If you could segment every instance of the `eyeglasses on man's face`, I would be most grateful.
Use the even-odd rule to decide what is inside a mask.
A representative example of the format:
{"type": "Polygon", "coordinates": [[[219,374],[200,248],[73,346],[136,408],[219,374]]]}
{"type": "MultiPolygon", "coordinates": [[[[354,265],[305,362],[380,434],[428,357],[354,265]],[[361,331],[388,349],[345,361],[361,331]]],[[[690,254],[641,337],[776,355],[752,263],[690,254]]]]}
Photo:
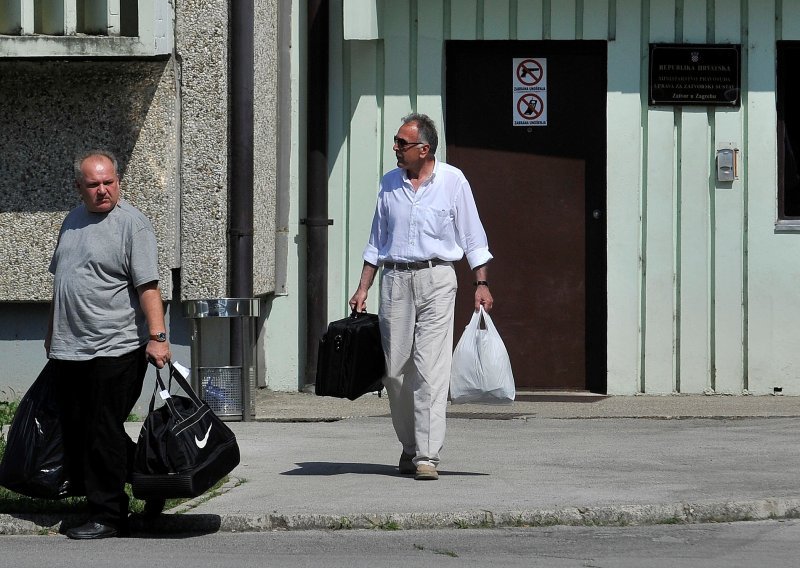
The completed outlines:
{"type": "Polygon", "coordinates": [[[414,142],[410,142],[404,139],[396,137],[393,138],[394,144],[399,150],[403,151],[412,146],[423,144],[426,142],[418,141],[414,142]]]}

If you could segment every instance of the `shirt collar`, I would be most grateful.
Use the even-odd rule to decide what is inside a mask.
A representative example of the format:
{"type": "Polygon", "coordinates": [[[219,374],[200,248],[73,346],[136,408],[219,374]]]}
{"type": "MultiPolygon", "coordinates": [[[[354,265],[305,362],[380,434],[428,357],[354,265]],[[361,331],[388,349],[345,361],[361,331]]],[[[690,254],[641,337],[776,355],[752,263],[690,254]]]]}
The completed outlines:
{"type": "MultiPolygon", "coordinates": [[[[434,180],[438,171],[440,161],[434,156],[434,166],[432,171],[430,175],[421,185],[426,185],[434,180]]],[[[402,172],[404,182],[411,184],[409,177],[408,179],[407,170],[403,169],[402,172]]]]}

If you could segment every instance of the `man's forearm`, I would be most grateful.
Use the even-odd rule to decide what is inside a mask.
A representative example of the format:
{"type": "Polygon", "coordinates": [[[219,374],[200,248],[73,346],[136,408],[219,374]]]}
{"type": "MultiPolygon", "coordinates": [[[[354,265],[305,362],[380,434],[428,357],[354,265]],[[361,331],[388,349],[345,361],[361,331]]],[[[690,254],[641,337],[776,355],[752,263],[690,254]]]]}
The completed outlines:
{"type": "Polygon", "coordinates": [[[373,283],[375,275],[377,271],[377,267],[365,261],[363,265],[361,277],[358,285],[359,290],[366,291],[370,288],[373,283]]]}
{"type": "Polygon", "coordinates": [[[154,334],[166,331],[162,298],[157,283],[151,283],[140,286],[138,290],[141,308],[146,320],[151,334],[154,334]]]}

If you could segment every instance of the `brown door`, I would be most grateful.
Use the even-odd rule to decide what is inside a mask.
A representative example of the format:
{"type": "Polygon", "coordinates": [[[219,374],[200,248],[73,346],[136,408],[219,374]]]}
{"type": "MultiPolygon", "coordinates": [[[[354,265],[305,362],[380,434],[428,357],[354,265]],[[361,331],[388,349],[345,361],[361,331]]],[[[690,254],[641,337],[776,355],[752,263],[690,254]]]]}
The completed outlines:
{"type": "MultiPolygon", "coordinates": [[[[446,49],[446,83],[445,122],[448,162],[463,170],[472,187],[494,257],[488,273],[495,304],[491,315],[508,349],[518,390],[548,389],[606,391],[606,243],[605,239],[606,157],[606,42],[579,41],[448,41],[446,49]],[[543,108],[521,108],[513,93],[515,61],[530,61],[531,76],[540,79],[542,70],[537,64],[544,63],[547,90],[543,108]],[[514,126],[514,117],[527,117],[546,117],[547,125],[514,126]]],[[[471,314],[474,290],[468,283],[474,280],[465,261],[459,263],[459,292],[456,309],[455,338],[459,338],[471,314]]]]}

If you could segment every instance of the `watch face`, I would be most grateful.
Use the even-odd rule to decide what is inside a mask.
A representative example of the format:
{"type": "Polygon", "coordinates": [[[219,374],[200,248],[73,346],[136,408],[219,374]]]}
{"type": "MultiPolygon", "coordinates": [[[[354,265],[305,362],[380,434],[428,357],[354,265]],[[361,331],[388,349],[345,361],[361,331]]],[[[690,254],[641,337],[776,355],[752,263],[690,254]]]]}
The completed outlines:
{"type": "Polygon", "coordinates": [[[153,340],[154,339],[159,342],[165,342],[166,340],[166,334],[165,332],[161,332],[153,336],[153,340]]]}

